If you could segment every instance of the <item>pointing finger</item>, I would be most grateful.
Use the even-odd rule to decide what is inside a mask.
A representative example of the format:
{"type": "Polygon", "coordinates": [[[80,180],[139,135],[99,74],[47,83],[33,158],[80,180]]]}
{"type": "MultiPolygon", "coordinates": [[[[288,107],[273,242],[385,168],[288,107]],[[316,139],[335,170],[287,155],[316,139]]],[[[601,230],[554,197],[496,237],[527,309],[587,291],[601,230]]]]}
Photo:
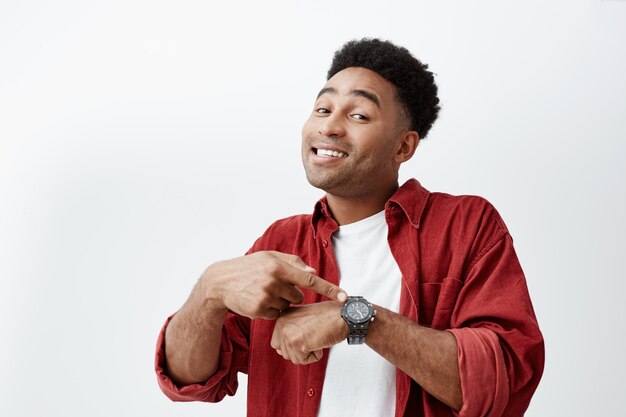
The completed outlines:
{"type": "Polygon", "coordinates": [[[311,290],[332,300],[343,302],[347,300],[347,295],[345,291],[339,287],[311,273],[286,265],[283,277],[284,280],[303,289],[311,290]]]}
{"type": "Polygon", "coordinates": [[[289,254],[276,251],[270,251],[272,255],[289,264],[299,269],[306,271],[310,273],[316,273],[315,269],[307,265],[301,258],[296,255],[289,254]]]}

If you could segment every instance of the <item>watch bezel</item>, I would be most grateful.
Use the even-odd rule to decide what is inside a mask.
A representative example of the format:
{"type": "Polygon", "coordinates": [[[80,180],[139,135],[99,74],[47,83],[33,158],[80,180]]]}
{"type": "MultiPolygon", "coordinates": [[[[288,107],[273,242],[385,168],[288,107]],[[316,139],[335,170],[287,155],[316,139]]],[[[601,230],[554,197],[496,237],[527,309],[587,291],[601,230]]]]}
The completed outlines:
{"type": "Polygon", "coordinates": [[[375,316],[375,310],[372,304],[365,300],[366,299],[360,298],[362,299],[350,299],[342,306],[341,313],[344,318],[351,323],[356,324],[360,324],[368,322],[375,316]],[[368,315],[362,319],[357,319],[353,318],[349,315],[347,310],[350,305],[356,303],[360,303],[365,304],[368,309],[368,315]]]}

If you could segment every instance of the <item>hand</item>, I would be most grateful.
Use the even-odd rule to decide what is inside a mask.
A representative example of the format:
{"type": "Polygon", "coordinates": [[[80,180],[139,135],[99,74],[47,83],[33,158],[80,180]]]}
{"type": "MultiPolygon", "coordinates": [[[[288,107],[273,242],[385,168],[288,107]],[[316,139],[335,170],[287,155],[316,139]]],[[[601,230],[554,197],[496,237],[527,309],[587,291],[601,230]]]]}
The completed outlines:
{"type": "Polygon", "coordinates": [[[291,307],[277,319],[270,345],[286,360],[290,360],[295,364],[303,365],[312,363],[322,359],[323,349],[337,344],[348,338],[348,324],[342,319],[340,312],[342,304],[333,301],[329,301],[299,306],[291,307]]]}
{"type": "Polygon", "coordinates": [[[225,309],[229,309],[238,314],[254,319],[258,318],[275,319],[292,304],[300,304],[305,298],[299,288],[308,289],[333,300],[344,301],[348,298],[346,293],[340,288],[315,275],[316,271],[307,265],[297,256],[273,251],[264,251],[217,263],[208,268],[202,279],[206,281],[206,299],[213,302],[217,301],[225,309]]]}

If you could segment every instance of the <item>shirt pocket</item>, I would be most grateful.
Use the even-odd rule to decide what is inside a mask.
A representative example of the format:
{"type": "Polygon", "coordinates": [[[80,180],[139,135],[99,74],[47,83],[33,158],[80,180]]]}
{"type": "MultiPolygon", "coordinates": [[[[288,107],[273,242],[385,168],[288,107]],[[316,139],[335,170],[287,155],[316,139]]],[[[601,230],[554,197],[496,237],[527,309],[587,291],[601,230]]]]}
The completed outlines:
{"type": "Polygon", "coordinates": [[[463,282],[453,277],[446,277],[440,282],[420,283],[419,324],[441,330],[449,328],[451,316],[459,293],[463,285],[463,282]]]}

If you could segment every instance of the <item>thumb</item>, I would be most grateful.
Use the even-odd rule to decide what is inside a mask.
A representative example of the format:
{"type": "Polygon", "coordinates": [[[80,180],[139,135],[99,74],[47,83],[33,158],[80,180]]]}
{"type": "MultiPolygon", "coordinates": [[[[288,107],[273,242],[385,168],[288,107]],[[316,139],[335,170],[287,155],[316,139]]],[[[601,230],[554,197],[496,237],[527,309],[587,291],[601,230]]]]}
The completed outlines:
{"type": "Polygon", "coordinates": [[[270,251],[272,255],[285,262],[295,267],[304,271],[312,274],[316,274],[316,270],[305,263],[301,258],[296,255],[284,253],[276,251],[270,251]]]}

